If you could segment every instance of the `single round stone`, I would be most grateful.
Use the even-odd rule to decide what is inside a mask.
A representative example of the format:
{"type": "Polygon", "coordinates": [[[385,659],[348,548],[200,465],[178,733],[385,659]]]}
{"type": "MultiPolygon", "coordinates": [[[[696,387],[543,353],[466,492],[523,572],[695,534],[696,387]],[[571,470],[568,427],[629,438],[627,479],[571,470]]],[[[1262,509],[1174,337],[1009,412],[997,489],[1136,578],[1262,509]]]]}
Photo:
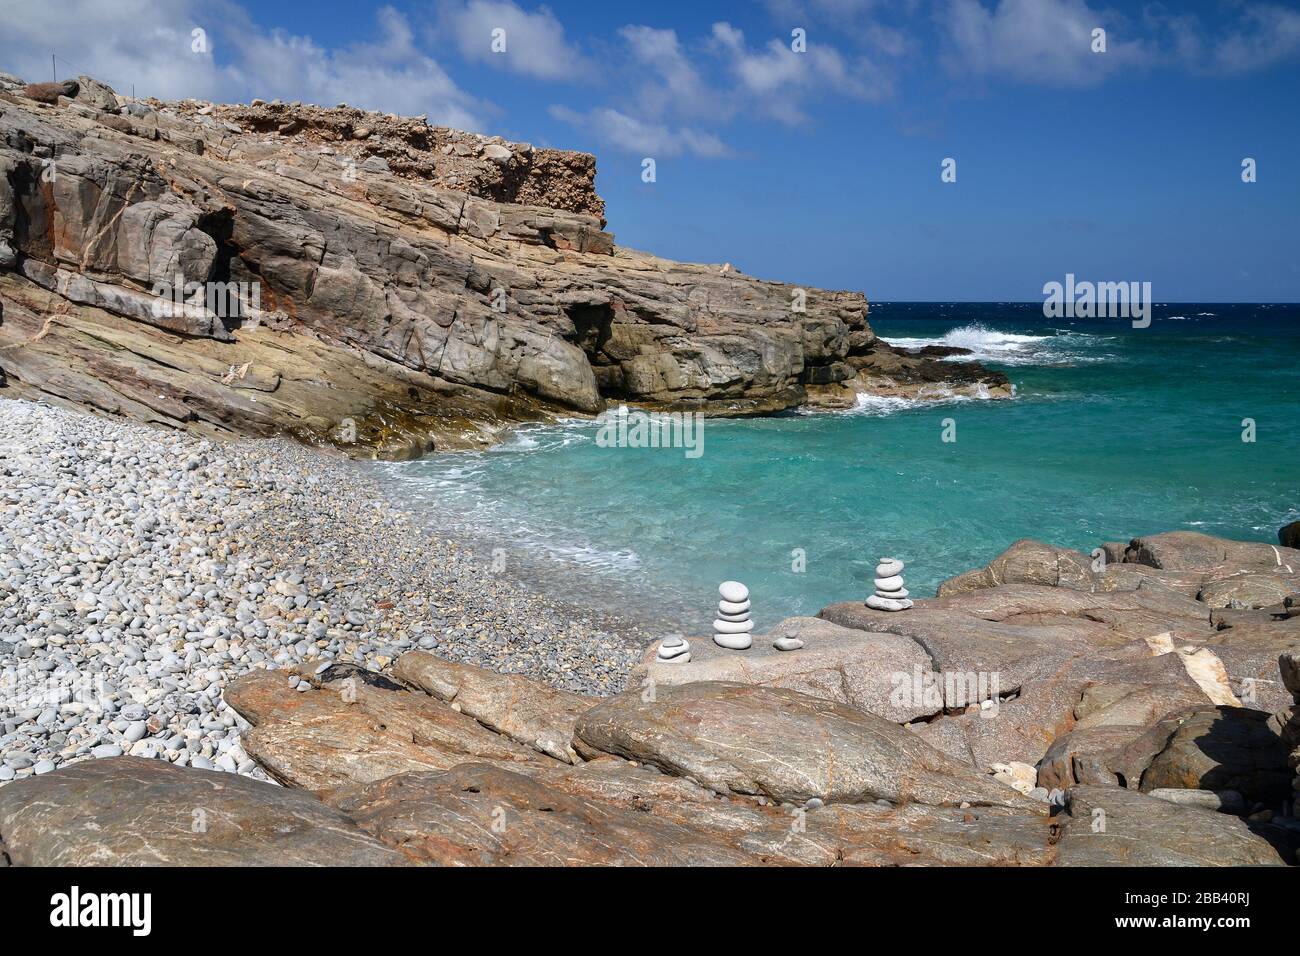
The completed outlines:
{"type": "Polygon", "coordinates": [[[749,590],[744,584],[734,581],[725,581],[719,587],[719,594],[723,600],[732,603],[738,603],[747,602],[749,598],[749,590]]]}

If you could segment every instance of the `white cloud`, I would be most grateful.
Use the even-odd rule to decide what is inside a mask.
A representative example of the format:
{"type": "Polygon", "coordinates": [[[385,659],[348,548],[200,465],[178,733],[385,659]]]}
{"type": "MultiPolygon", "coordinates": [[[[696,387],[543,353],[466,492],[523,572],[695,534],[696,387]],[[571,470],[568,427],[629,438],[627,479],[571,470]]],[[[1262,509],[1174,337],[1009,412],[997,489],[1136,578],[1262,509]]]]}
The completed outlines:
{"type": "Polygon", "coordinates": [[[789,44],[775,38],[761,49],[751,50],[747,45],[742,31],[726,22],[718,22],[712,28],[713,48],[724,58],[727,68],[738,80],[743,90],[753,96],[758,107],[783,123],[798,123],[805,119],[801,102],[810,95],[828,93],[879,102],[892,95],[893,89],[890,77],[873,62],[863,56],[849,62],[831,45],[809,41],[806,52],[795,53],[789,44]]]}
{"type": "Polygon", "coordinates": [[[59,79],[85,72],[128,93],[133,82],[139,95],[212,97],[220,92],[222,79],[210,53],[196,53],[191,50],[191,30],[203,22],[193,14],[196,4],[183,0],[168,4],[160,0],[123,0],[110,6],[97,0],[69,0],[63,3],[24,4],[21,14],[11,8],[4,13],[4,28],[0,32],[0,67],[31,81],[51,80],[51,54],[57,54],[59,79]]]}
{"type": "Polygon", "coordinates": [[[1207,43],[1198,37],[1184,34],[1184,53],[1189,63],[1195,67],[1226,73],[1237,73],[1266,68],[1300,53],[1300,11],[1267,4],[1242,9],[1239,25],[1216,43],[1207,43]]]}
{"type": "Polygon", "coordinates": [[[539,7],[536,12],[529,13],[510,0],[470,0],[466,3],[446,2],[441,5],[439,21],[441,29],[451,33],[462,56],[470,62],[481,62],[517,73],[550,80],[574,79],[590,72],[591,65],[567,39],[563,25],[546,6],[539,7]],[[494,52],[493,45],[493,30],[504,30],[505,52],[494,52]]]}
{"type": "Polygon", "coordinates": [[[949,45],[948,64],[955,72],[1000,77],[1066,87],[1084,87],[1101,83],[1112,73],[1135,63],[1150,62],[1150,49],[1139,41],[1126,39],[1112,28],[1114,17],[1091,10],[1083,0],[999,0],[991,11],[976,0],[951,0],[938,17],[940,29],[949,45]],[[1092,52],[1092,31],[1099,27],[1107,30],[1106,53],[1092,52]]]}
{"type": "Polygon", "coordinates": [[[625,151],[658,158],[674,157],[687,154],[703,158],[720,158],[729,154],[728,148],[716,135],[689,127],[669,125],[637,118],[609,107],[599,107],[583,113],[560,105],[550,107],[549,112],[554,118],[586,131],[615,147],[625,151]]]}
{"type": "Polygon", "coordinates": [[[0,65],[29,79],[48,79],[50,51],[61,57],[61,75],[85,72],[128,94],[133,83],[137,95],[173,99],[189,97],[229,101],[278,98],[333,105],[343,101],[366,108],[408,114],[425,113],[432,122],[480,130],[488,107],[460,89],[438,63],[417,49],[407,19],[388,6],[377,11],[378,39],[331,51],[317,45],[310,37],[260,29],[245,9],[225,0],[119,0],[110,7],[101,0],[67,0],[60,4],[32,4],[21,17],[8,17],[0,37],[0,65]],[[204,29],[208,48],[197,53],[192,48],[192,30],[204,29]]]}

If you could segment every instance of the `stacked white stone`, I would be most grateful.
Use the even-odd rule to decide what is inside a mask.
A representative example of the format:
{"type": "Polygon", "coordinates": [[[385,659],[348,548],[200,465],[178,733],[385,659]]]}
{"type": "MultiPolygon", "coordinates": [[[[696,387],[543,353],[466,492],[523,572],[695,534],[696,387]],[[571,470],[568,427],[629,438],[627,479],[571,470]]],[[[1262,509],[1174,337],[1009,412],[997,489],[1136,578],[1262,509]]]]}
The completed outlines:
{"type": "Polygon", "coordinates": [[[690,644],[679,635],[674,635],[664,639],[659,646],[656,657],[658,661],[664,663],[687,663],[691,661],[690,644]]]}
{"type": "Polygon", "coordinates": [[[751,605],[748,588],[740,582],[727,581],[720,584],[719,591],[721,599],[718,605],[718,613],[714,623],[714,642],[719,646],[730,649],[749,649],[752,644],[753,621],[749,618],[751,605]]]}
{"type": "Polygon", "coordinates": [[[875,570],[875,593],[866,599],[866,605],[874,609],[885,611],[900,611],[912,607],[913,603],[908,597],[909,593],[905,588],[902,573],[905,567],[903,562],[893,558],[881,558],[875,570]]]}

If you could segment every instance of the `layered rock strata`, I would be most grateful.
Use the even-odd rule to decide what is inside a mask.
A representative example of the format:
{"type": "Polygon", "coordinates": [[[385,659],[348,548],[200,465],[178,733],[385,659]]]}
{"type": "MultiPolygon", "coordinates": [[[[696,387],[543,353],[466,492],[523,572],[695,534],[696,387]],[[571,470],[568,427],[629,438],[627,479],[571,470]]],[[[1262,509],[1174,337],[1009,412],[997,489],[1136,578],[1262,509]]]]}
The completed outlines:
{"type": "Polygon", "coordinates": [[[421,119],[282,103],[241,106],[126,100],[86,76],[55,89],[0,85],[0,394],[75,404],[108,414],[215,435],[284,433],[362,453],[395,456],[487,444],[512,423],[562,414],[597,414],[609,400],[722,414],[756,414],[804,404],[850,406],[859,391],[912,395],[1007,394],[1006,377],[975,366],[904,355],[875,338],[863,295],[756,280],[727,265],[682,264],[617,246],[606,230],[591,157],[430,127],[421,119]]]}

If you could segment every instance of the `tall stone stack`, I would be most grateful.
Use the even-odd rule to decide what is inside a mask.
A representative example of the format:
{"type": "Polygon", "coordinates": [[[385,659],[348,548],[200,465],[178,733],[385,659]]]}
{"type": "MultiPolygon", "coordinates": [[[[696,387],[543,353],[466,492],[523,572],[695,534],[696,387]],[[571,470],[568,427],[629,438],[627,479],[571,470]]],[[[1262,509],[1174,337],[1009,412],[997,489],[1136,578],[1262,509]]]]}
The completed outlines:
{"type": "Polygon", "coordinates": [[[750,614],[751,605],[748,588],[740,582],[726,581],[719,586],[720,599],[718,606],[717,616],[714,622],[714,642],[724,648],[740,650],[751,648],[753,624],[750,614]]]}
{"type": "Polygon", "coordinates": [[[902,573],[905,567],[903,562],[895,558],[881,557],[875,569],[875,593],[866,599],[866,605],[871,608],[883,611],[901,611],[913,606],[904,584],[902,573]]]}

